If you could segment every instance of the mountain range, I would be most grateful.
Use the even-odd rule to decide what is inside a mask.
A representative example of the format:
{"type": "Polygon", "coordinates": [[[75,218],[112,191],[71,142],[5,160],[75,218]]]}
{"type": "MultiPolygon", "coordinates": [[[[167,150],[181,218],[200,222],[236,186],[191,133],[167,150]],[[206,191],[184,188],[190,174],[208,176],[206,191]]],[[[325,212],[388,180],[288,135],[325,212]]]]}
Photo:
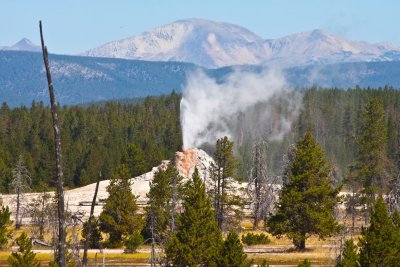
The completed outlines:
{"type": "MultiPolygon", "coordinates": [[[[238,69],[251,72],[259,72],[267,68],[278,68],[282,70],[289,85],[297,87],[305,87],[314,86],[348,88],[358,85],[362,87],[382,87],[386,85],[400,88],[400,48],[390,43],[371,44],[364,42],[350,41],[319,30],[295,34],[281,38],[265,40],[242,27],[230,24],[197,19],[178,21],[126,39],[109,43],[76,56],[58,55],[50,54],[50,63],[57,100],[62,104],[76,104],[115,99],[131,98],[167,94],[173,91],[181,92],[186,84],[187,76],[194,71],[200,69],[219,82],[223,82],[226,75],[238,69]]],[[[0,100],[6,102],[11,106],[28,105],[34,100],[48,102],[48,97],[46,77],[40,48],[27,39],[23,39],[11,47],[0,47],[0,100]]]]}
{"type": "MultiPolygon", "coordinates": [[[[362,41],[355,41],[346,39],[321,30],[315,30],[298,33],[275,39],[265,39],[240,26],[231,24],[200,19],[186,19],[164,25],[138,35],[111,42],[81,53],[81,56],[103,57],[152,61],[172,61],[192,63],[207,68],[215,68],[236,65],[275,65],[281,67],[352,62],[369,62],[396,61],[400,60],[400,47],[388,42],[373,44],[362,41]]],[[[0,50],[25,51],[39,52],[41,48],[25,38],[11,47],[0,47],[0,50]]]]}
{"type": "Polygon", "coordinates": [[[400,47],[390,43],[371,44],[361,41],[353,41],[319,30],[298,33],[276,39],[264,39],[248,30],[236,25],[199,19],[188,19],[174,22],[154,29],[136,36],[117,41],[113,41],[82,53],[83,56],[105,57],[159,61],[172,61],[187,62],[208,68],[214,68],[233,65],[256,64],[287,66],[351,62],[372,62],[400,60],[400,47]]]}

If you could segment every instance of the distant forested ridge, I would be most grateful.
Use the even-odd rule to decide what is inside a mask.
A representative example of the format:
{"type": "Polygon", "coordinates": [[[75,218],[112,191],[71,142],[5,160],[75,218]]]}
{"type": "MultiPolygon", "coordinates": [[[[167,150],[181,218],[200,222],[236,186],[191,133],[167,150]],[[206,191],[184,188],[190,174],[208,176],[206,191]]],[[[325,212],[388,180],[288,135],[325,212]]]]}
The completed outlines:
{"type": "MultiPolygon", "coordinates": [[[[56,97],[57,101],[64,105],[83,104],[98,101],[120,100],[126,98],[166,95],[174,91],[181,92],[186,85],[188,75],[199,70],[203,71],[210,77],[222,83],[231,74],[239,71],[254,73],[259,73],[268,69],[268,65],[259,65],[226,67],[214,69],[207,69],[193,64],[181,62],[160,62],[137,60],[129,60],[114,58],[102,58],[59,55],[50,54],[49,57],[56,97]]],[[[371,86],[376,87],[388,85],[400,88],[400,61],[391,61],[389,62],[362,62],[312,65],[286,68],[282,71],[288,85],[295,87],[302,86],[307,87],[316,86],[327,87],[350,88],[359,85],[363,87],[371,86]]],[[[21,105],[30,105],[33,100],[37,102],[48,101],[46,77],[41,53],[20,51],[0,51],[0,66],[7,66],[0,68],[0,102],[6,101],[10,107],[17,107],[21,105]]]]}
{"type": "MultiPolygon", "coordinates": [[[[59,113],[61,126],[65,184],[69,187],[81,186],[96,181],[99,171],[103,173],[103,179],[108,179],[115,168],[123,162],[133,166],[131,172],[132,177],[160,164],[161,160],[171,158],[177,150],[181,150],[182,142],[179,114],[180,94],[173,93],[167,96],[145,98],[141,101],[107,102],[83,106],[67,106],[59,107],[59,113]]],[[[326,154],[328,159],[335,168],[336,179],[341,180],[347,173],[347,168],[354,163],[357,150],[356,139],[359,134],[362,114],[365,105],[372,97],[382,101],[385,109],[387,130],[387,153],[393,170],[397,171],[400,151],[399,146],[400,112],[400,91],[388,87],[378,89],[360,88],[346,90],[334,89],[304,89],[303,107],[297,119],[292,123],[292,129],[280,142],[268,141],[268,170],[270,174],[277,175],[281,174],[284,155],[291,144],[308,131],[312,132],[326,154]]],[[[0,109],[0,183],[2,192],[9,192],[12,172],[21,154],[32,177],[32,188],[37,191],[42,185],[53,186],[54,176],[54,159],[53,134],[51,126],[51,115],[49,109],[42,103],[32,103],[31,107],[9,108],[5,102],[0,109]]],[[[242,174],[246,174],[253,143],[249,140],[234,140],[242,163],[242,174]]]]}

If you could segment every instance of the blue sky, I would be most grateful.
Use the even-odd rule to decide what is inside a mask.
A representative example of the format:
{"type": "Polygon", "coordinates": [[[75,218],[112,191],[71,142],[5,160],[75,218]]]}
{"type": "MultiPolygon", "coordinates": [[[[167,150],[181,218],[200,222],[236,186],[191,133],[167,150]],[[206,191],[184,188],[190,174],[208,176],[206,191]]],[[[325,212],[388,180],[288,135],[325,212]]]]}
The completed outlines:
{"type": "Polygon", "coordinates": [[[139,34],[155,27],[185,18],[200,18],[237,24],[246,28],[266,39],[278,38],[289,34],[316,29],[322,29],[353,40],[363,40],[373,43],[383,41],[388,41],[400,46],[400,0],[358,0],[291,0],[197,0],[118,0],[113,1],[91,0],[0,0],[0,46],[13,44],[24,37],[31,39],[34,43],[39,44],[38,20],[42,20],[44,28],[46,42],[50,52],[62,54],[75,54],[98,46],[107,42],[120,39],[139,34]]]}

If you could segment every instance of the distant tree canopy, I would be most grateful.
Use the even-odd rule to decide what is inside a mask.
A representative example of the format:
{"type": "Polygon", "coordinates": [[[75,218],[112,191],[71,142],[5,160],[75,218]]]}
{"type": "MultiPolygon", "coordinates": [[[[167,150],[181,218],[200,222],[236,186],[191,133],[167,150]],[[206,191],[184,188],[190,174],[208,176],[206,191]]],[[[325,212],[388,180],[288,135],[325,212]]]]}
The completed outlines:
{"type": "MultiPolygon", "coordinates": [[[[105,102],[83,106],[70,106],[58,107],[61,126],[64,166],[69,166],[64,169],[65,185],[69,187],[81,186],[95,181],[100,170],[104,179],[108,179],[116,166],[123,163],[128,165],[132,176],[157,166],[161,160],[171,158],[176,150],[180,150],[182,146],[179,109],[180,95],[173,93],[168,96],[146,98],[142,101],[128,102],[105,102]]],[[[387,87],[380,89],[358,88],[345,90],[337,89],[304,89],[303,107],[298,116],[293,122],[291,132],[283,137],[282,141],[268,141],[268,175],[280,175],[283,157],[288,146],[308,131],[312,132],[315,138],[324,150],[328,160],[334,167],[336,179],[341,180],[347,173],[349,165],[355,162],[359,155],[356,138],[363,130],[363,113],[370,99],[377,99],[382,105],[385,121],[381,132],[388,136],[381,145],[386,147],[387,166],[393,169],[386,173],[398,172],[400,163],[399,157],[400,153],[399,139],[400,123],[400,91],[387,87]]],[[[0,191],[11,192],[12,170],[21,154],[31,175],[33,190],[38,190],[40,184],[54,185],[53,135],[51,125],[51,115],[49,109],[42,103],[32,103],[31,107],[9,108],[5,102],[0,108],[0,191]]],[[[251,167],[251,155],[253,140],[251,134],[242,136],[239,140],[233,139],[242,168],[240,175],[245,175],[251,167]]]]}

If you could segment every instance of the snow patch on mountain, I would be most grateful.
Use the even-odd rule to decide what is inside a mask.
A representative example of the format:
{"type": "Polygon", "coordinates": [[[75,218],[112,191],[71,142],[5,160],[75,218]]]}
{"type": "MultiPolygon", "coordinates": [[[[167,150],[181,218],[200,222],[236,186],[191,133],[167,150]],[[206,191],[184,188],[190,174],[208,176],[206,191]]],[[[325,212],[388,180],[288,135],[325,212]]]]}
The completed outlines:
{"type": "Polygon", "coordinates": [[[251,32],[239,26],[226,23],[215,22],[199,19],[189,19],[174,22],[170,24],[153,29],[140,35],[109,43],[83,53],[84,56],[110,57],[159,61],[174,61],[189,62],[208,67],[215,67],[231,65],[250,64],[257,64],[263,61],[263,58],[267,57],[268,48],[264,43],[263,39],[251,32]]]}
{"type": "MultiPolygon", "coordinates": [[[[98,79],[106,81],[110,81],[113,79],[104,73],[99,70],[89,68],[76,63],[72,63],[61,61],[53,61],[51,67],[51,71],[54,76],[60,78],[69,77],[73,77],[77,76],[82,77],[82,78],[87,80],[94,79],[98,79]]],[[[43,72],[45,71],[43,66],[43,72]]]]}
{"type": "Polygon", "coordinates": [[[265,60],[269,63],[273,63],[287,65],[298,65],[345,62],[354,62],[387,61],[400,59],[400,47],[397,47],[390,43],[370,44],[363,41],[353,41],[342,38],[320,30],[309,31],[287,36],[279,39],[271,40],[266,41],[272,51],[272,56],[265,60]],[[385,54],[390,51],[395,53],[393,57],[387,57],[385,54]],[[396,57],[396,53],[399,53],[396,57]]]}
{"type": "Polygon", "coordinates": [[[390,43],[384,42],[376,44],[371,44],[361,41],[351,41],[320,30],[299,33],[272,40],[266,40],[246,29],[236,25],[199,19],[188,19],[174,22],[154,29],[137,36],[130,37],[122,40],[111,42],[83,53],[85,56],[108,57],[157,61],[175,61],[188,62],[209,68],[213,68],[233,65],[256,64],[274,64],[287,66],[344,62],[371,61],[385,61],[400,60],[400,47],[390,43]]]}

